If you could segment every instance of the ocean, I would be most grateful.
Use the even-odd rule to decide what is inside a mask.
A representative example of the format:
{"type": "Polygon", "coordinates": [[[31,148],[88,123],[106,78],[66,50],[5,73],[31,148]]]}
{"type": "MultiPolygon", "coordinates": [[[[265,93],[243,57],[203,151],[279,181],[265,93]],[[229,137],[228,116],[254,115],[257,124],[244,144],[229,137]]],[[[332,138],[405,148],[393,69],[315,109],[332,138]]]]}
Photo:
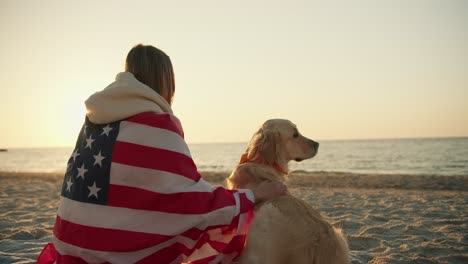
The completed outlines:
{"type": "MultiPolygon", "coordinates": [[[[290,164],[290,171],[313,172],[321,171],[330,172],[343,172],[373,174],[439,175],[449,176],[468,175],[468,138],[426,138],[422,139],[395,139],[373,140],[345,140],[321,141],[319,151],[315,158],[298,163],[293,161],[290,164]]],[[[56,148],[10,149],[6,152],[0,152],[0,171],[17,172],[60,172],[65,171],[67,161],[73,151],[72,147],[56,148]]],[[[230,172],[238,162],[241,154],[246,150],[247,143],[217,143],[215,144],[189,144],[192,156],[199,170],[205,172],[230,172]]]]}

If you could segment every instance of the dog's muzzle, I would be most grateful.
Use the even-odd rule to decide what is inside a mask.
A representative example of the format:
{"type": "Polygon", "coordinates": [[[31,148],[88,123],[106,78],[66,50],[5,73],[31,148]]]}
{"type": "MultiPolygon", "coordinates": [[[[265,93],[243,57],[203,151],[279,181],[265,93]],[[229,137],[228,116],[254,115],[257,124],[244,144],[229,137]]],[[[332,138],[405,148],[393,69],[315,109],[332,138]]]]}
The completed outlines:
{"type": "Polygon", "coordinates": [[[319,147],[319,143],[314,141],[312,141],[313,143],[313,148],[316,150],[314,151],[318,151],[319,147]]]}

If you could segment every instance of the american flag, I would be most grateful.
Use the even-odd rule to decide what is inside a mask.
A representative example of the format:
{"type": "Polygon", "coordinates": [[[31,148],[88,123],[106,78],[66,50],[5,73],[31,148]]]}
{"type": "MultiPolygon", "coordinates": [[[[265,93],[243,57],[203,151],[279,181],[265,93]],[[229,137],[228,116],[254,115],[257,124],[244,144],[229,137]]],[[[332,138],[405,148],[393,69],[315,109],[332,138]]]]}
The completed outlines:
{"type": "Polygon", "coordinates": [[[125,120],[103,125],[93,124],[87,118],[81,130],[74,150],[69,160],[61,192],[61,199],[54,228],[52,242],[46,245],[38,259],[38,263],[177,263],[185,262],[198,263],[229,263],[239,256],[245,244],[246,233],[251,217],[254,200],[251,190],[229,190],[219,187],[213,187],[202,179],[191,157],[190,151],[183,138],[183,130],[177,118],[170,114],[157,114],[148,112],[137,115],[125,120]]]}

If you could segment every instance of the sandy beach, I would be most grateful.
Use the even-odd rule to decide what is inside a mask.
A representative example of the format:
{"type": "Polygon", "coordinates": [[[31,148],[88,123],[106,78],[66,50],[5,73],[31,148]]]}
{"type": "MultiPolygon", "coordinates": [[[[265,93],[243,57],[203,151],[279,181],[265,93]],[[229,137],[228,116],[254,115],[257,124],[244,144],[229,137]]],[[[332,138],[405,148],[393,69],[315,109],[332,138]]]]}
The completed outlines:
{"type": "MultiPolygon", "coordinates": [[[[291,175],[288,185],[291,193],[309,202],[326,216],[332,224],[343,228],[350,247],[352,263],[468,263],[468,176],[373,175],[318,172],[314,173],[296,172],[291,175]]],[[[0,172],[0,263],[34,263],[44,244],[50,241],[62,180],[62,173],[12,173],[0,172]]],[[[222,184],[224,179],[229,173],[216,173],[204,172],[204,177],[215,185],[222,184]]]]}

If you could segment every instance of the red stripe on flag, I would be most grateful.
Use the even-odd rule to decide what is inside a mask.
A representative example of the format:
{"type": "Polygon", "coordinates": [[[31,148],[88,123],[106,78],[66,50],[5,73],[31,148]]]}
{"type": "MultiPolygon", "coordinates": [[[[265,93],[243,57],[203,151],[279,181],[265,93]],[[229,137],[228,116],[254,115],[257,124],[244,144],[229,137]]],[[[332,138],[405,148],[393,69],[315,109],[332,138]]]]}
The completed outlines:
{"type": "Polygon", "coordinates": [[[249,211],[253,210],[254,206],[255,206],[254,202],[253,202],[249,199],[245,193],[243,193],[239,192],[240,204],[240,213],[245,213],[249,211]]]}
{"type": "Polygon", "coordinates": [[[231,253],[236,252],[239,254],[241,253],[245,246],[246,240],[246,235],[235,235],[223,251],[224,254],[228,254],[231,253]]]}
{"type": "Polygon", "coordinates": [[[223,235],[235,235],[237,232],[237,227],[238,229],[240,215],[236,215],[238,216],[235,216],[229,226],[222,227],[221,230],[223,235]]]}
{"type": "MultiPolygon", "coordinates": [[[[161,243],[173,237],[169,236],[154,234],[150,234],[139,232],[128,231],[122,230],[101,228],[81,225],[64,220],[57,215],[54,230],[54,235],[60,240],[69,244],[83,248],[94,250],[103,251],[124,252],[140,250],[147,247],[161,243]]],[[[105,222],[106,218],[101,220],[105,222]]]]}
{"type": "Polygon", "coordinates": [[[215,250],[219,252],[224,252],[222,251],[226,248],[227,244],[219,241],[208,240],[207,242],[209,243],[211,247],[215,249],[215,250]]]}
{"type": "Polygon", "coordinates": [[[112,162],[133,166],[164,171],[184,176],[197,182],[201,177],[197,170],[196,166],[191,158],[183,154],[177,152],[155,148],[124,142],[116,141],[112,156],[112,162]]]}
{"type": "MultiPolygon", "coordinates": [[[[55,263],[59,263],[76,264],[87,264],[87,262],[82,259],[78,257],[67,255],[61,255],[59,252],[57,258],[57,259],[55,263]]],[[[106,263],[101,263],[104,264],[109,262],[104,262],[106,263]]]]}
{"type": "Polygon", "coordinates": [[[157,114],[150,112],[146,112],[134,116],[127,119],[126,121],[140,124],[147,125],[153,127],[169,130],[178,134],[183,138],[184,134],[182,127],[178,119],[173,116],[169,114],[157,114]]]}
{"type": "Polygon", "coordinates": [[[48,243],[43,249],[39,255],[37,260],[37,264],[52,264],[57,260],[58,254],[58,253],[53,243],[48,243]]]}
{"type": "Polygon", "coordinates": [[[221,188],[217,188],[212,192],[185,192],[165,194],[166,193],[158,193],[138,188],[111,184],[109,187],[109,191],[107,204],[110,206],[122,207],[134,209],[154,211],[181,214],[204,214],[229,206],[235,206],[235,201],[232,191],[221,188]]]}

